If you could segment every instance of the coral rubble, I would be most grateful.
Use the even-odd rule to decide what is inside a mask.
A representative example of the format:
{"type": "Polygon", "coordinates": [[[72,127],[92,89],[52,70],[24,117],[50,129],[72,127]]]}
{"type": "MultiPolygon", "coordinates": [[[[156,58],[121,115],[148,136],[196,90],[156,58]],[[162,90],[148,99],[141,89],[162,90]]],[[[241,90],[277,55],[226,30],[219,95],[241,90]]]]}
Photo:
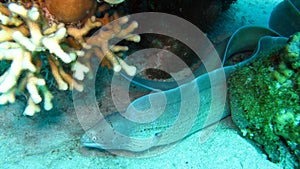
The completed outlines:
{"type": "Polygon", "coordinates": [[[266,53],[254,62],[247,66],[241,68],[230,77],[229,94],[233,120],[240,129],[243,135],[249,138],[262,147],[272,162],[280,162],[284,165],[292,165],[299,168],[300,156],[300,107],[299,100],[300,74],[298,65],[300,60],[300,33],[297,33],[290,38],[285,47],[266,53]]]}
{"type": "MultiPolygon", "coordinates": [[[[113,16],[105,15],[104,18],[98,18],[92,13],[96,11],[93,9],[85,16],[79,18],[65,8],[66,12],[62,14],[57,13],[53,10],[50,2],[57,2],[51,0],[30,0],[28,1],[10,1],[10,3],[1,3],[0,8],[0,59],[1,65],[10,65],[0,69],[0,103],[2,105],[15,102],[16,95],[22,94],[26,96],[28,100],[26,108],[22,114],[31,116],[40,111],[40,104],[43,103],[44,110],[49,110],[53,108],[52,102],[53,96],[49,88],[49,74],[51,74],[56,83],[59,90],[75,89],[79,90],[83,90],[84,86],[79,82],[84,79],[86,73],[91,74],[90,60],[94,53],[102,60],[106,60],[107,64],[112,66],[114,71],[119,71],[123,69],[131,75],[135,74],[135,67],[127,65],[124,61],[115,54],[122,50],[129,50],[124,46],[109,46],[109,40],[116,37],[138,42],[139,36],[131,33],[137,26],[137,22],[132,22],[129,26],[124,28],[124,24],[128,23],[128,18],[124,17],[115,22],[111,25],[106,23],[118,18],[117,13],[113,16]],[[105,27],[106,31],[102,30],[94,35],[89,35],[94,28],[100,28],[105,27]],[[61,20],[60,17],[67,18],[65,15],[70,15],[75,17],[67,20],[61,20]],[[50,12],[55,12],[55,20],[50,12]],[[79,24],[70,24],[70,22],[75,23],[77,20],[79,24]],[[87,39],[92,39],[90,44],[87,39]],[[81,58],[80,62],[77,58],[81,58]]],[[[67,1],[63,3],[58,2],[56,6],[66,5],[67,1]]],[[[95,6],[96,2],[91,0],[91,4],[95,6]]],[[[75,5],[70,1],[69,6],[75,5]]],[[[80,1],[85,3],[87,1],[80,1]]]]}

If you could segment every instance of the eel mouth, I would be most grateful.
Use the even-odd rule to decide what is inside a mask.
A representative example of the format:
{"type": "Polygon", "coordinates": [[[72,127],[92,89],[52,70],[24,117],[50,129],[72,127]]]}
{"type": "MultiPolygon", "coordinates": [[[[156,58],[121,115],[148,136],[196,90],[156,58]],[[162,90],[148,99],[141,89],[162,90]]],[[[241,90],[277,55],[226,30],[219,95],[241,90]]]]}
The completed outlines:
{"type": "Polygon", "coordinates": [[[92,148],[96,148],[101,149],[103,148],[97,143],[89,136],[87,135],[89,134],[84,133],[80,139],[80,141],[84,147],[92,148]]]}

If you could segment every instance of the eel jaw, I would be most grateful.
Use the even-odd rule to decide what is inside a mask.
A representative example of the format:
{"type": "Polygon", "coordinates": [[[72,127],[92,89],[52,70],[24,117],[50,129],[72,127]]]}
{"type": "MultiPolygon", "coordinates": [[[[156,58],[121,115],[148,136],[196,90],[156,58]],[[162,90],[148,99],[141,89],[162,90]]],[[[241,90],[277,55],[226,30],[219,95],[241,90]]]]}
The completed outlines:
{"type": "Polygon", "coordinates": [[[93,138],[89,137],[88,134],[84,133],[81,138],[80,141],[84,147],[92,148],[103,149],[100,145],[93,140],[93,138]]]}

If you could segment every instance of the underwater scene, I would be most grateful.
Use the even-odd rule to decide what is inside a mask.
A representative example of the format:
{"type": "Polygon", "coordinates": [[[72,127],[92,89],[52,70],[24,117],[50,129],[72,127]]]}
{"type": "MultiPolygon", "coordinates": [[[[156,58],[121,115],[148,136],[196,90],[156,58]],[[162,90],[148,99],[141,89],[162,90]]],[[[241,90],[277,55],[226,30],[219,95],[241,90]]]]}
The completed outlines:
{"type": "Polygon", "coordinates": [[[300,168],[300,0],[92,0],[0,0],[0,169],[154,169],[160,168],[171,169],[287,169],[300,168]]]}

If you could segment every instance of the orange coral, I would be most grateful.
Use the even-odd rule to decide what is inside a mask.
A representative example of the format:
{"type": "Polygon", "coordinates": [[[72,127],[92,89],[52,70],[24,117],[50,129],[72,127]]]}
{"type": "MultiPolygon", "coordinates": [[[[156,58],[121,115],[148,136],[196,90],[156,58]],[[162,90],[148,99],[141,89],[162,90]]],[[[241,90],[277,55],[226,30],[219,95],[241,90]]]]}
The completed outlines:
{"type": "Polygon", "coordinates": [[[96,9],[97,5],[97,4],[96,0],[49,0],[45,0],[45,4],[47,8],[52,15],[54,15],[57,20],[65,23],[69,23],[81,21],[93,15],[96,9]]]}

